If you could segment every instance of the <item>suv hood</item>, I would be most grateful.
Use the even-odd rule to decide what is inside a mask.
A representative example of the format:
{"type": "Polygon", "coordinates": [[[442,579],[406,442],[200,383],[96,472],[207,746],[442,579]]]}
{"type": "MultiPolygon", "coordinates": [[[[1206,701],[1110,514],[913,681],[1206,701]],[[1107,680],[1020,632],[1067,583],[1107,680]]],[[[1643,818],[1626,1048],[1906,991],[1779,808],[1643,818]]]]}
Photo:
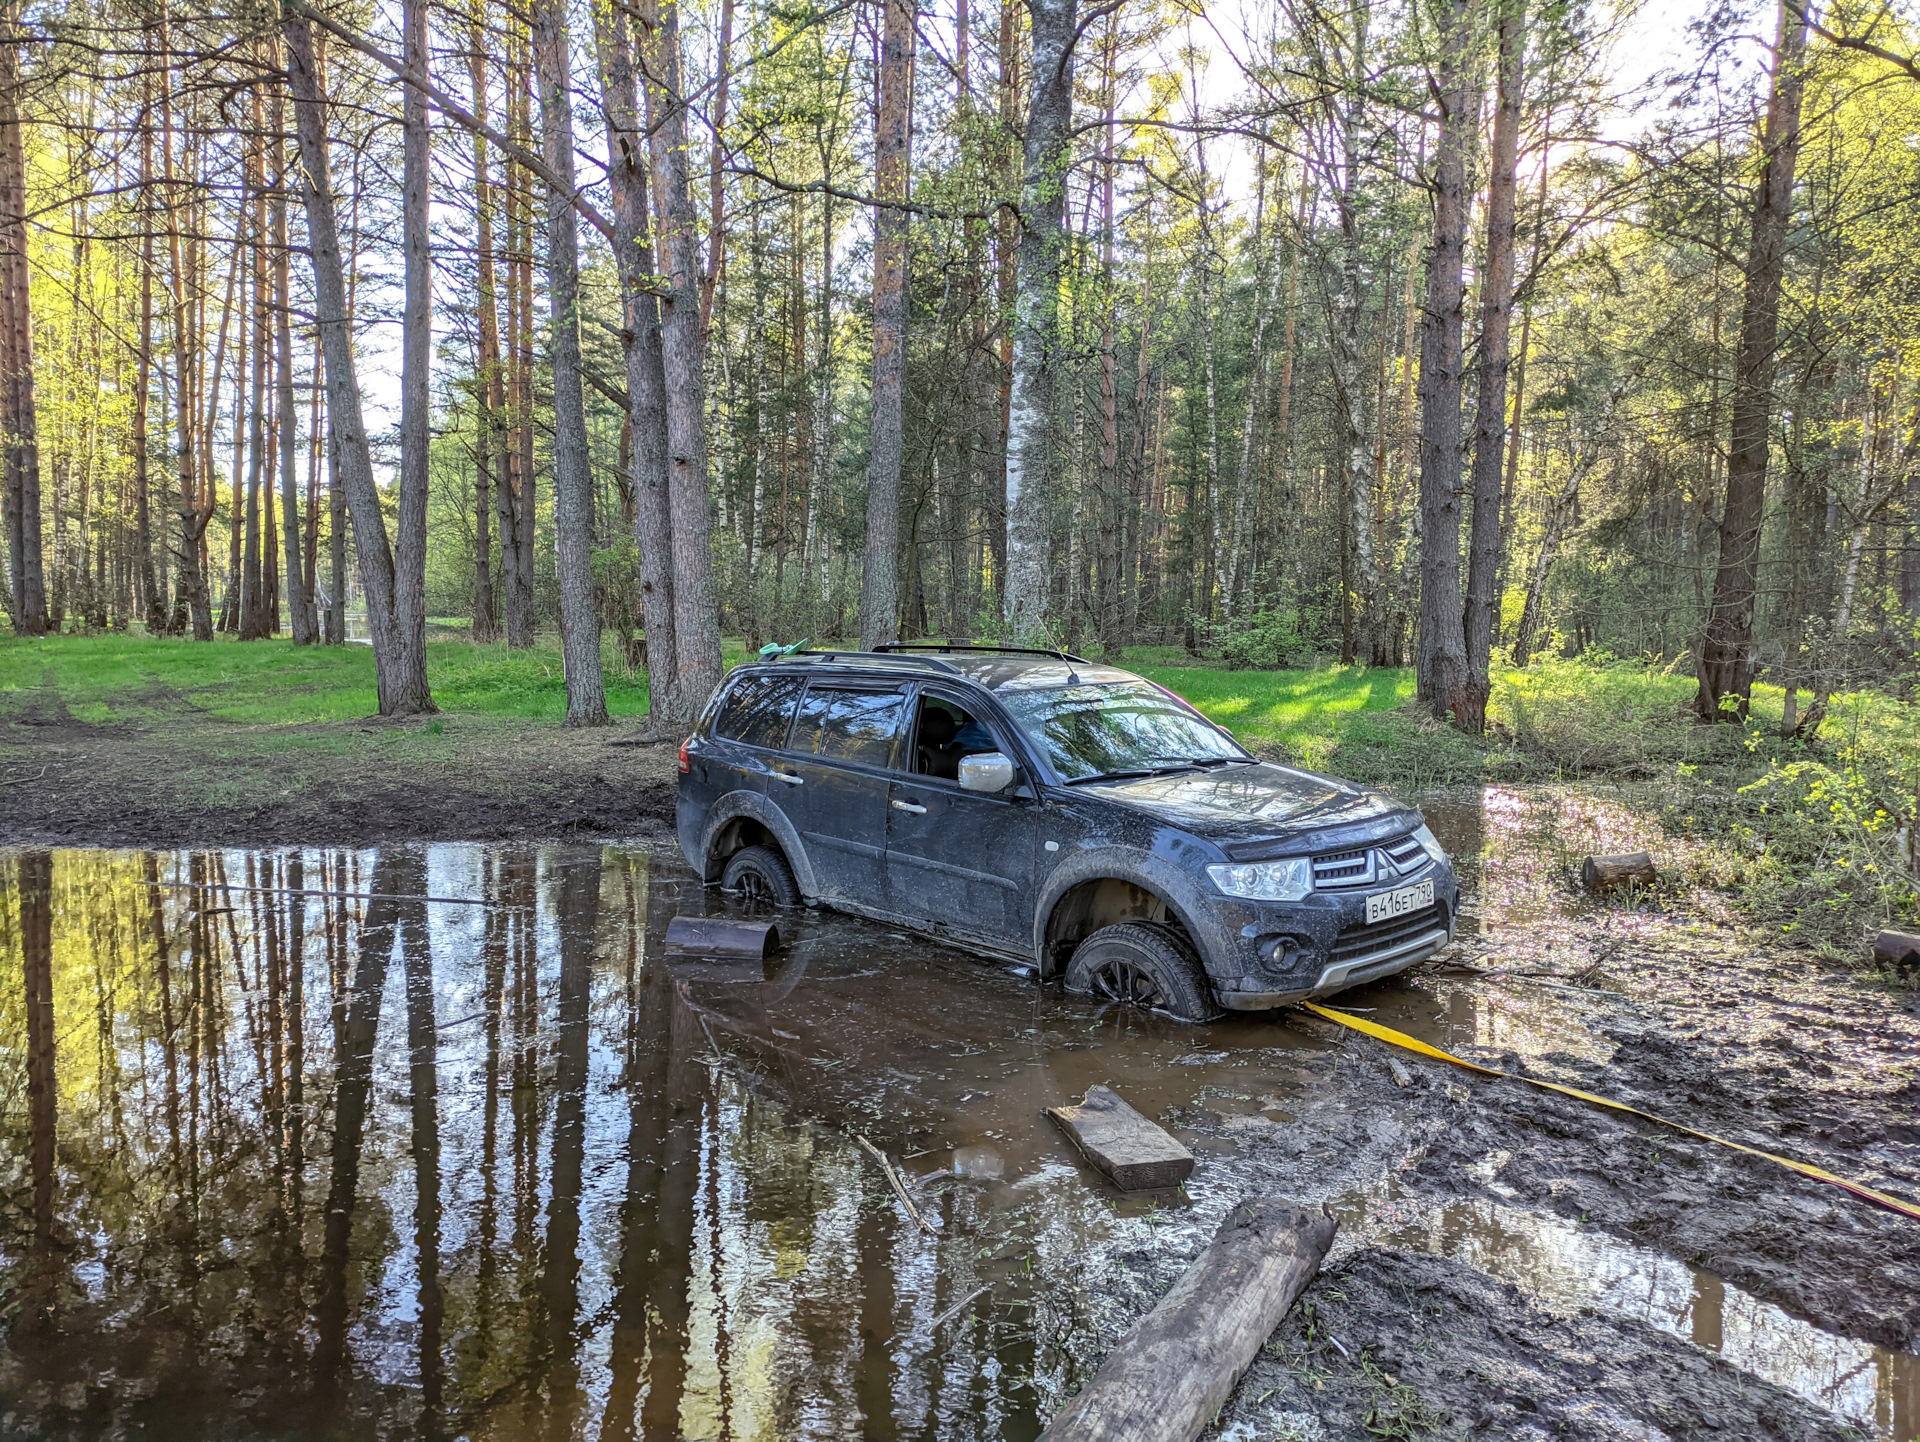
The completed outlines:
{"type": "Polygon", "coordinates": [[[1360,826],[1407,814],[1409,809],[1394,799],[1335,778],[1265,762],[1075,788],[1143,811],[1229,846],[1229,854],[1254,856],[1268,851],[1264,843],[1280,844],[1298,838],[1301,832],[1360,826]]]}

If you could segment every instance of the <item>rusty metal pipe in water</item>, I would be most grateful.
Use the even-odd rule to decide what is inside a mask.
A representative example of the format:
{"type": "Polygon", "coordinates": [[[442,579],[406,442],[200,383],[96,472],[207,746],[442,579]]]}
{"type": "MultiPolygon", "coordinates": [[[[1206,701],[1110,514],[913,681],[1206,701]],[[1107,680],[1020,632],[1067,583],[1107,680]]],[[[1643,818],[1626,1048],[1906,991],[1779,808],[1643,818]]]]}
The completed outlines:
{"type": "Polygon", "coordinates": [[[692,955],[741,960],[765,960],[779,950],[781,939],[777,928],[772,922],[678,915],[670,921],[664,938],[667,949],[692,955]]]}

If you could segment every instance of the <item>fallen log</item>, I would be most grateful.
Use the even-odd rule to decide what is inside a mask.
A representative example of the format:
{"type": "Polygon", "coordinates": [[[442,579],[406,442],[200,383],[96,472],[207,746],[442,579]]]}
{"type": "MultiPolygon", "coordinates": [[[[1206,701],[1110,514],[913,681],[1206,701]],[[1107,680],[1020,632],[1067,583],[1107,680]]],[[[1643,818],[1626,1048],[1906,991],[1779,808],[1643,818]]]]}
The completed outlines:
{"type": "Polygon", "coordinates": [[[1176,1187],[1191,1174],[1195,1162],[1191,1153],[1174,1137],[1132,1108],[1111,1089],[1096,1084],[1088,1088],[1082,1105],[1048,1108],[1048,1115],[1065,1130],[1089,1161],[1123,1190],[1176,1187]]]}
{"type": "Polygon", "coordinates": [[[1897,972],[1920,971],[1920,935],[1892,930],[1883,930],[1875,938],[1873,949],[1874,958],[1877,964],[1897,972]]]}
{"type": "Polygon", "coordinates": [[[1253,1198],[1235,1206],[1208,1247],[1153,1310],[1118,1341],[1090,1383],[1059,1412],[1043,1434],[1043,1442],[1192,1442],[1230,1398],[1237,1382],[1298,1295],[1313,1278],[1332,1243],[1339,1224],[1332,1218],[1279,1198],[1253,1198]]]}
{"type": "Polygon", "coordinates": [[[695,955],[763,961],[779,949],[780,938],[777,928],[771,922],[677,915],[669,922],[664,942],[668,949],[695,955]]]}
{"type": "Polygon", "coordinates": [[[1582,884],[1589,892],[1598,892],[1629,884],[1652,886],[1658,883],[1659,874],[1649,855],[1643,852],[1607,856],[1590,856],[1585,859],[1581,873],[1582,884]]]}

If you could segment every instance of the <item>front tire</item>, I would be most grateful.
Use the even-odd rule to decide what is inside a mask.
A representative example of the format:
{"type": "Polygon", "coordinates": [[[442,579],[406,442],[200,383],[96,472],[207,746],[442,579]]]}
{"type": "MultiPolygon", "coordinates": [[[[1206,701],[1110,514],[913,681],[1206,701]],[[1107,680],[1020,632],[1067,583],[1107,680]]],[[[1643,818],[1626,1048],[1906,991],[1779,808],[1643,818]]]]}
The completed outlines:
{"type": "Polygon", "coordinates": [[[728,860],[722,876],[722,888],[735,896],[751,911],[796,909],[802,904],[802,897],[791,868],[779,852],[767,846],[750,846],[738,851],[728,860]]]}
{"type": "Polygon", "coordinates": [[[1127,922],[1106,927],[1086,938],[1075,951],[1065,972],[1066,991],[1160,1011],[1183,1021],[1208,1021],[1222,1015],[1200,963],[1185,935],[1172,928],[1155,923],[1127,922]]]}

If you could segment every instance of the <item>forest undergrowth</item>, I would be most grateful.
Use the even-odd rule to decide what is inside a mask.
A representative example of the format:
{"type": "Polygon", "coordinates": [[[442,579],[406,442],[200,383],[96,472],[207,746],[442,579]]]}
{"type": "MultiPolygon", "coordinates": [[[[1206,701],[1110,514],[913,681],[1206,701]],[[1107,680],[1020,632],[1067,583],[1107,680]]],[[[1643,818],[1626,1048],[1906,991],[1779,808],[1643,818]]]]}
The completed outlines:
{"type": "MultiPolygon", "coordinates": [[[[1416,709],[1407,672],[1396,705],[1314,713],[1297,725],[1243,740],[1263,751],[1408,795],[1486,783],[1577,783],[1585,792],[1597,789],[1658,826],[1665,887],[1718,894],[1737,916],[1831,957],[1861,964],[1867,931],[1920,920],[1920,707],[1890,691],[1866,690],[1834,696],[1824,725],[1813,738],[1782,736],[1783,691],[1756,685],[1752,713],[1743,725],[1702,726],[1692,715],[1692,674],[1635,662],[1544,660],[1525,670],[1496,671],[1488,737],[1472,739],[1416,709]]],[[[1357,695],[1364,673],[1346,683],[1345,696],[1357,695]]],[[[1565,857],[1569,878],[1581,858],[1565,857]]]]}

